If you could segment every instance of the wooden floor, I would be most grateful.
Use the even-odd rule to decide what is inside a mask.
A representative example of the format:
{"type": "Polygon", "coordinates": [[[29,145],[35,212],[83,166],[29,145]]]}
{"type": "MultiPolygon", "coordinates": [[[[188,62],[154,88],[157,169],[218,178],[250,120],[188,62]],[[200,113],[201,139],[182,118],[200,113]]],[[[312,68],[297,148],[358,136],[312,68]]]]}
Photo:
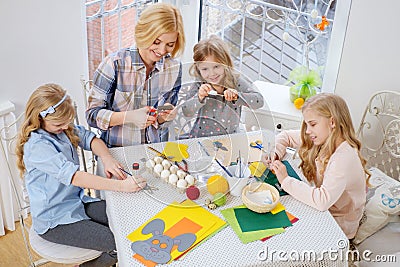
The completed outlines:
{"type": "MultiPolygon", "coordinates": [[[[11,266],[26,267],[30,265],[28,256],[23,239],[21,230],[19,222],[16,222],[16,231],[6,231],[6,236],[0,236],[0,267],[13,267],[11,266]]],[[[70,267],[75,265],[70,265],[51,263],[49,263],[42,266],[49,267],[70,267]]],[[[40,259],[39,255],[34,254],[34,260],[40,259]]],[[[31,222],[29,217],[26,221],[29,226],[31,222]]]]}

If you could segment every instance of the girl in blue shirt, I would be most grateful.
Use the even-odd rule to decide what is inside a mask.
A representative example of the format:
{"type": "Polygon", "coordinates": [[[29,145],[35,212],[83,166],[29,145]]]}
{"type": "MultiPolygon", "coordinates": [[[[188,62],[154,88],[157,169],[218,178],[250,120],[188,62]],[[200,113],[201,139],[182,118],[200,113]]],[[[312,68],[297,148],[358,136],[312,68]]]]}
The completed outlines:
{"type": "Polygon", "coordinates": [[[17,163],[21,176],[25,178],[25,182],[30,201],[32,221],[32,226],[37,233],[46,240],[56,243],[101,251],[103,252],[99,258],[86,262],[81,266],[111,266],[117,262],[114,237],[108,225],[108,219],[106,213],[106,204],[104,200],[92,198],[84,194],[84,188],[90,188],[100,190],[110,190],[128,192],[137,192],[147,184],[142,178],[128,179],[120,168],[124,166],[113,158],[103,141],[95,136],[95,134],[81,126],[74,125],[75,110],[70,98],[60,86],[55,84],[45,84],[34,91],[27,103],[25,111],[25,119],[21,127],[16,147],[17,157],[17,163]],[[80,171],[79,160],[77,150],[78,145],[87,150],[92,150],[103,163],[107,178],[80,171]],[[109,179],[112,175],[119,179],[109,179]]]}

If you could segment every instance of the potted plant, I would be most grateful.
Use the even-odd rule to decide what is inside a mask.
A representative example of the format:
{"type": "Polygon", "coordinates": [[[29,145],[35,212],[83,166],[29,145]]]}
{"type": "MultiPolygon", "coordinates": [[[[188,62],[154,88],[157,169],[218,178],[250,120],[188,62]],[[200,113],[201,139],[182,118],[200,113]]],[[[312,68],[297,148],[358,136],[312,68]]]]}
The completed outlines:
{"type": "Polygon", "coordinates": [[[322,81],[320,76],[318,72],[314,70],[310,70],[304,66],[299,66],[292,70],[289,76],[288,83],[292,81],[296,83],[292,86],[291,86],[289,91],[290,93],[290,101],[294,104],[296,108],[300,109],[305,101],[310,97],[316,94],[318,87],[322,85],[322,81]]]}

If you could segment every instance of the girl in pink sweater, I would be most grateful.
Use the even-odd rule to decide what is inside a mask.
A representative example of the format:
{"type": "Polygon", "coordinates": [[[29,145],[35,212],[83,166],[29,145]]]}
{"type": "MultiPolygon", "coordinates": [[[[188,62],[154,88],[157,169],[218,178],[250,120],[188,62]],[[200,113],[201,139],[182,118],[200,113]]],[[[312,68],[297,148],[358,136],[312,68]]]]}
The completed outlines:
{"type": "Polygon", "coordinates": [[[283,189],[295,198],[321,211],[329,210],[348,238],[352,239],[355,235],[366,203],[366,178],[370,175],[365,167],[366,161],[360,154],[361,143],[356,137],[349,110],[344,100],[338,95],[322,93],[309,98],[302,107],[303,119],[301,130],[283,131],[276,138],[276,149],[271,161],[268,154],[264,160],[266,164],[274,171],[283,189]],[[297,149],[301,160],[300,167],[309,184],[288,176],[285,165],[279,160],[284,156],[287,147],[292,147],[297,149]]]}

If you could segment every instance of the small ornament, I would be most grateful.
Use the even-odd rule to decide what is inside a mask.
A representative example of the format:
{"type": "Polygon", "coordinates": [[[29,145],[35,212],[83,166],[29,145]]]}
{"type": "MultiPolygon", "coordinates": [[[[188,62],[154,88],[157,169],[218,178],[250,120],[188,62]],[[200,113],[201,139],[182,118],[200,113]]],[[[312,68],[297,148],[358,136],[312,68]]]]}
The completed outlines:
{"type": "Polygon", "coordinates": [[[295,99],[293,103],[294,103],[294,105],[297,109],[301,109],[304,103],[305,102],[303,98],[299,98],[295,99]]]}
{"type": "Polygon", "coordinates": [[[311,18],[316,19],[318,16],[318,11],[315,9],[314,8],[311,12],[311,18]]]}
{"type": "Polygon", "coordinates": [[[282,35],[282,40],[285,42],[287,42],[289,38],[289,33],[285,31],[282,35]]]}
{"type": "Polygon", "coordinates": [[[314,26],[321,31],[324,31],[325,30],[325,26],[326,27],[330,24],[326,17],[327,16],[322,16],[321,21],[322,22],[314,25],[314,26]]]}
{"type": "Polygon", "coordinates": [[[211,202],[212,204],[211,199],[207,198],[205,201],[205,204],[208,206],[211,202]]]}
{"type": "Polygon", "coordinates": [[[222,206],[226,204],[226,195],[222,193],[219,192],[217,193],[213,196],[213,203],[215,203],[218,207],[222,206]]]}
{"type": "Polygon", "coordinates": [[[215,210],[217,207],[218,206],[214,203],[210,203],[209,205],[208,203],[208,208],[211,210],[215,210]]]}

